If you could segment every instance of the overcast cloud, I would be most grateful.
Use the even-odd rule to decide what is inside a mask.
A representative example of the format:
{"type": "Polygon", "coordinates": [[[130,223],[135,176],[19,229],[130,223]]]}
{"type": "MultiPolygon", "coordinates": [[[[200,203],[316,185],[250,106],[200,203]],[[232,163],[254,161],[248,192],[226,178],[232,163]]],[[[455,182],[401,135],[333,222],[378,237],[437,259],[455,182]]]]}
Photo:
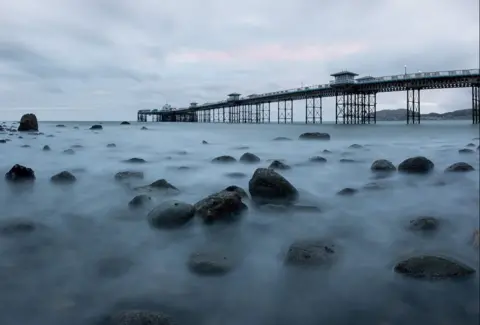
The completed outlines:
{"type": "MultiPolygon", "coordinates": [[[[134,120],[138,109],[160,108],[166,102],[182,108],[192,101],[202,102],[221,100],[228,93],[235,91],[245,95],[329,82],[331,73],[346,69],[365,75],[379,76],[401,74],[406,64],[408,72],[479,68],[479,0],[245,0],[241,1],[209,0],[0,0],[0,115],[2,120],[17,120],[22,113],[35,112],[41,120],[134,120]]],[[[422,93],[422,112],[445,111],[471,107],[470,88],[422,93]]],[[[405,93],[378,95],[379,109],[405,107],[405,93]]],[[[333,119],[334,101],[324,100],[324,117],[333,119]]],[[[295,119],[304,119],[303,103],[298,103],[295,119]]]]}

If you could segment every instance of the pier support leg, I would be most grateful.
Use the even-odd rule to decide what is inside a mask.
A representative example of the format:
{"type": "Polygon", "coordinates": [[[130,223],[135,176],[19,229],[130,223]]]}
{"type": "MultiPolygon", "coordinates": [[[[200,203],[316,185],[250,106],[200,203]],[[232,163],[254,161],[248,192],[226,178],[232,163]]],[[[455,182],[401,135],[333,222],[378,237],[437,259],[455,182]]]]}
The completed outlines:
{"type": "Polygon", "coordinates": [[[316,123],[321,123],[323,122],[322,111],[322,98],[320,97],[307,97],[305,100],[306,104],[305,113],[305,122],[306,124],[311,123],[315,124],[316,123]]]}
{"type": "Polygon", "coordinates": [[[366,94],[366,101],[365,105],[367,117],[367,124],[372,124],[370,123],[376,124],[376,93],[370,93],[366,94]]]}
{"type": "Polygon", "coordinates": [[[480,84],[477,84],[472,86],[472,123],[475,124],[480,124],[480,84]]]}
{"type": "Polygon", "coordinates": [[[339,124],[339,119],[342,118],[342,121],[344,125],[345,123],[345,113],[344,115],[345,107],[345,93],[336,93],[335,96],[335,124],[339,124]]]}
{"type": "Polygon", "coordinates": [[[283,124],[289,123],[293,123],[293,100],[285,100],[283,101],[279,101],[278,104],[278,111],[277,113],[278,123],[285,123],[283,124]]]}
{"type": "Polygon", "coordinates": [[[271,109],[270,102],[263,104],[263,115],[262,119],[263,123],[270,123],[271,121],[271,109]]]}
{"type": "Polygon", "coordinates": [[[420,89],[409,88],[408,90],[407,88],[407,124],[420,124],[420,113],[421,115],[420,106],[420,89]]]}

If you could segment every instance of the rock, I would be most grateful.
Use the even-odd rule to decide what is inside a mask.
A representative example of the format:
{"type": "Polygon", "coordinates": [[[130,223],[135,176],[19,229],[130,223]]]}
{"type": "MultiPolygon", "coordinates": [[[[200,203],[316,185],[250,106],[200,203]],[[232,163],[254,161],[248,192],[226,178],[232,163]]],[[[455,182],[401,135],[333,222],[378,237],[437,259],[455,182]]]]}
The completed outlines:
{"type": "Polygon", "coordinates": [[[54,183],[72,183],[76,181],[76,177],[74,175],[67,171],[63,171],[51,177],[51,181],[54,183]]]}
{"type": "Polygon", "coordinates": [[[197,215],[202,218],[205,223],[213,223],[218,221],[229,222],[238,220],[244,211],[248,209],[246,205],[242,201],[241,196],[235,191],[228,191],[225,190],[215,193],[201,200],[194,205],[197,215]]]}
{"type": "Polygon", "coordinates": [[[130,125],[130,122],[126,121],[123,121],[119,124],[122,125],[130,125]]]}
{"type": "Polygon", "coordinates": [[[225,176],[227,176],[227,177],[236,179],[248,177],[247,176],[245,173],[239,172],[229,172],[231,173],[226,173],[225,176]]]}
{"type": "Polygon", "coordinates": [[[269,166],[268,168],[272,169],[283,170],[288,170],[292,168],[288,165],[278,160],[274,160],[269,166]]]}
{"type": "Polygon", "coordinates": [[[366,184],[363,186],[363,189],[368,190],[381,190],[386,188],[387,187],[383,184],[375,182],[371,182],[366,184]]]}
{"type": "Polygon", "coordinates": [[[50,138],[54,137],[55,136],[51,134],[49,135],[46,136],[50,138]]]}
{"type": "Polygon", "coordinates": [[[467,163],[463,162],[458,162],[451,165],[445,169],[445,172],[465,172],[474,171],[475,169],[474,167],[467,163]]]}
{"type": "Polygon", "coordinates": [[[67,149],[63,151],[64,154],[68,154],[71,155],[75,154],[75,151],[72,149],[67,149]]]}
{"type": "Polygon", "coordinates": [[[143,130],[148,130],[148,128],[144,126],[140,129],[143,130]]]}
{"type": "Polygon", "coordinates": [[[160,179],[148,185],[136,188],[138,190],[157,191],[161,191],[165,194],[177,194],[179,193],[179,189],[174,186],[164,179],[160,179]]]}
{"type": "Polygon", "coordinates": [[[228,187],[224,189],[224,191],[233,192],[237,193],[242,198],[248,198],[248,196],[247,192],[243,189],[237,186],[233,185],[232,186],[228,186],[228,187]]]}
{"type": "Polygon", "coordinates": [[[474,150],[465,148],[461,148],[463,149],[459,149],[458,152],[461,154],[470,154],[475,152],[474,150]]]}
{"type": "Polygon", "coordinates": [[[201,275],[216,276],[223,275],[231,271],[232,267],[232,264],[229,259],[226,255],[216,251],[206,251],[204,252],[198,252],[191,254],[188,260],[188,268],[194,273],[201,275]]]}
{"type": "Polygon", "coordinates": [[[298,190],[286,179],[271,168],[257,168],[249,182],[249,191],[253,201],[259,204],[271,203],[276,204],[291,204],[298,199],[298,190]]]}
{"type": "Polygon", "coordinates": [[[242,155],[239,160],[244,163],[256,163],[260,162],[260,158],[254,154],[247,152],[242,155]]]}
{"type": "Polygon", "coordinates": [[[102,130],[103,128],[103,126],[99,124],[95,124],[97,125],[92,125],[90,128],[90,130],[102,130]]]}
{"type": "Polygon", "coordinates": [[[341,163],[356,163],[357,161],[353,159],[343,158],[338,161],[341,163]]]}
{"type": "Polygon", "coordinates": [[[36,178],[33,170],[30,168],[17,164],[16,163],[5,175],[5,179],[9,181],[32,181],[36,178]]]}
{"type": "Polygon", "coordinates": [[[329,150],[325,149],[321,152],[327,154],[333,153],[329,150]]]}
{"type": "Polygon", "coordinates": [[[62,124],[57,124],[56,127],[59,128],[65,128],[66,126],[62,124]]]}
{"type": "Polygon", "coordinates": [[[409,173],[424,174],[428,173],[434,169],[434,164],[432,161],[425,157],[421,156],[417,156],[415,157],[409,158],[400,163],[397,169],[401,172],[409,173]]]}
{"type": "Polygon", "coordinates": [[[73,128],[78,130],[80,128],[77,126],[73,126],[75,127],[73,128]]]}
{"type": "Polygon", "coordinates": [[[476,144],[472,143],[469,143],[465,146],[468,147],[476,147],[476,144]]]}
{"type": "Polygon", "coordinates": [[[45,145],[42,150],[45,151],[49,151],[52,149],[47,145],[45,145]]]}
{"type": "Polygon", "coordinates": [[[2,220],[0,223],[0,235],[5,236],[13,236],[20,235],[29,234],[33,232],[38,228],[37,224],[31,221],[25,220],[2,220]]]}
{"type": "Polygon", "coordinates": [[[4,139],[0,139],[0,143],[6,143],[8,142],[4,139]]]}
{"type": "Polygon", "coordinates": [[[348,187],[343,189],[336,193],[338,194],[336,195],[349,196],[356,194],[358,191],[359,190],[352,188],[348,188],[348,187]]]}
{"type": "Polygon", "coordinates": [[[27,144],[20,146],[23,148],[30,148],[31,146],[27,144]]]}
{"type": "Polygon", "coordinates": [[[378,159],[380,160],[375,160],[372,164],[370,169],[375,172],[391,172],[396,171],[396,167],[395,166],[391,161],[384,159],[378,159]]]}
{"type": "Polygon", "coordinates": [[[114,143],[110,143],[105,146],[108,148],[115,148],[116,146],[116,144],[114,143]]]}
{"type": "Polygon", "coordinates": [[[144,159],[136,157],[132,158],[129,159],[123,161],[125,162],[130,163],[146,163],[146,161],[144,159]]]}
{"type": "Polygon", "coordinates": [[[21,118],[20,123],[18,127],[18,131],[38,131],[38,124],[37,117],[33,114],[24,114],[21,118]]]}
{"type": "Polygon", "coordinates": [[[162,229],[169,229],[178,228],[183,226],[190,221],[194,217],[195,213],[195,208],[190,204],[178,201],[172,200],[164,202],[152,210],[148,213],[147,218],[149,223],[153,228],[162,229]]]}
{"type": "Polygon", "coordinates": [[[237,161],[234,157],[226,155],[221,156],[217,157],[212,160],[213,163],[233,163],[237,161]]]}
{"type": "Polygon", "coordinates": [[[420,217],[410,221],[409,228],[410,230],[415,231],[424,231],[424,232],[437,230],[439,226],[439,222],[436,218],[432,217],[420,217]]]}
{"type": "Polygon", "coordinates": [[[204,140],[202,140],[202,144],[208,144],[208,142],[204,140]]]}
{"type": "Polygon", "coordinates": [[[82,147],[84,146],[77,144],[73,145],[72,144],[71,148],[78,149],[84,148],[82,147]]]}
{"type": "Polygon", "coordinates": [[[316,163],[323,163],[327,162],[327,159],[323,157],[319,156],[315,156],[310,158],[309,157],[309,162],[316,163]]]}
{"type": "Polygon", "coordinates": [[[234,147],[233,149],[240,150],[247,150],[250,148],[247,146],[236,146],[238,147],[234,147]]]}
{"type": "Polygon", "coordinates": [[[358,149],[363,148],[363,146],[359,144],[353,144],[349,146],[349,148],[354,149],[358,149]]]}
{"type": "Polygon", "coordinates": [[[136,196],[128,203],[128,205],[129,207],[134,208],[140,207],[145,205],[151,201],[151,197],[147,195],[143,194],[141,194],[136,196]]]}
{"type": "Polygon", "coordinates": [[[143,179],[144,177],[144,173],[140,171],[122,171],[115,174],[114,178],[119,181],[129,179],[143,179]]]}
{"type": "Polygon", "coordinates": [[[171,317],[163,313],[154,311],[144,310],[125,310],[108,316],[101,320],[101,323],[98,325],[176,325],[176,324],[171,317]]]}
{"type": "Polygon", "coordinates": [[[424,256],[417,256],[409,258],[400,262],[395,266],[394,271],[409,277],[427,279],[431,280],[463,277],[471,275],[475,273],[474,269],[464,264],[445,257],[433,256],[426,255],[424,256]]]}
{"type": "Polygon", "coordinates": [[[308,132],[301,134],[299,137],[300,140],[330,140],[330,136],[328,133],[312,132],[308,132]]]}
{"type": "Polygon", "coordinates": [[[277,137],[272,140],[274,141],[291,141],[292,139],[285,137],[277,137]]]}
{"type": "Polygon", "coordinates": [[[285,258],[284,264],[296,266],[319,266],[328,265],[332,263],[335,257],[335,246],[333,243],[322,240],[300,240],[293,243],[290,247],[285,258]]]}

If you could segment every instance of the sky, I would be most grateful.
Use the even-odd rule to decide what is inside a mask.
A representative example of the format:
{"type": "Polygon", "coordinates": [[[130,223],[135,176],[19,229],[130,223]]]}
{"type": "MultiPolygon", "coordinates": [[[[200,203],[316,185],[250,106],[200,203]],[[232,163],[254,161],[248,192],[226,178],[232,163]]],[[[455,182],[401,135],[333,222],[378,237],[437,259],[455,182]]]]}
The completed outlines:
{"type": "MultiPolygon", "coordinates": [[[[229,92],[237,92],[244,95],[267,92],[329,82],[331,73],[346,69],[362,75],[383,76],[403,74],[405,65],[408,73],[478,68],[480,53],[479,0],[245,0],[241,1],[211,0],[0,0],[0,120],[17,120],[25,113],[35,113],[40,120],[136,120],[136,110],[160,108],[167,102],[175,107],[187,107],[192,101],[200,103],[223,100],[229,92]]],[[[422,91],[422,113],[442,112],[471,107],[471,89],[466,89],[422,91]]],[[[378,94],[378,109],[406,108],[406,93],[378,94]]],[[[334,99],[324,99],[324,120],[334,120],[334,99]]],[[[304,102],[295,102],[295,120],[304,120],[304,102]]]]}

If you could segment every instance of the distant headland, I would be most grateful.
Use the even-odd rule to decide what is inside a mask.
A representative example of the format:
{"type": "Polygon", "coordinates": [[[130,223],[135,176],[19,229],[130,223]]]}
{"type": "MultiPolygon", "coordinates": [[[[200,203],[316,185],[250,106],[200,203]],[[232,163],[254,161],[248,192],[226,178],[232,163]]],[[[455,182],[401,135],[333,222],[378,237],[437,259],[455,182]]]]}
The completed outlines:
{"type": "MultiPolygon", "coordinates": [[[[472,117],[472,109],[462,109],[444,113],[436,113],[436,112],[425,114],[421,114],[421,119],[426,120],[470,120],[472,117]]],[[[381,110],[377,111],[377,121],[396,121],[405,120],[407,112],[406,109],[395,109],[391,110],[381,110]]]]}

